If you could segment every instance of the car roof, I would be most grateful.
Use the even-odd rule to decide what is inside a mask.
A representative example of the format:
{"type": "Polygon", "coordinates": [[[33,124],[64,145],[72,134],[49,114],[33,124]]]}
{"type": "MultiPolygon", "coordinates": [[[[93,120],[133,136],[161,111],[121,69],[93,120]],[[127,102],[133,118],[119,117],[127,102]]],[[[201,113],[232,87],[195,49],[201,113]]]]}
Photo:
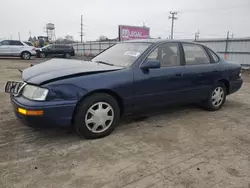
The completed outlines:
{"type": "Polygon", "coordinates": [[[7,39],[3,40],[1,41],[21,41],[19,40],[7,39]]]}
{"type": "Polygon", "coordinates": [[[170,42],[184,42],[189,43],[198,44],[200,43],[196,43],[191,40],[181,40],[165,39],[140,39],[136,40],[132,40],[124,41],[121,42],[128,43],[147,43],[156,44],[170,42]]]}
{"type": "Polygon", "coordinates": [[[52,44],[50,45],[59,46],[72,46],[69,44],[52,44]]]}

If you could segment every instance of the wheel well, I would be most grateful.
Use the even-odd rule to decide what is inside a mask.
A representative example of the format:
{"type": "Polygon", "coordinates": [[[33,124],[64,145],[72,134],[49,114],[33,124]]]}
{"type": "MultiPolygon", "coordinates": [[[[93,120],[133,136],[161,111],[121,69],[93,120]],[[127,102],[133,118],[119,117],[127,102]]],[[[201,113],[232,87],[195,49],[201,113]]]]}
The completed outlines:
{"type": "Polygon", "coordinates": [[[32,54],[28,51],[23,51],[21,54],[22,57],[23,53],[27,52],[28,53],[31,55],[32,54]]]}
{"type": "Polygon", "coordinates": [[[83,96],[77,103],[72,116],[72,125],[74,124],[74,120],[76,112],[81,102],[87,98],[88,97],[94,94],[101,93],[105,93],[110,95],[115,98],[120,108],[120,114],[122,115],[124,110],[123,101],[121,97],[115,92],[110,90],[104,89],[99,89],[101,90],[96,90],[91,92],[86,95],[83,96]]]}
{"type": "Polygon", "coordinates": [[[222,79],[217,82],[221,82],[225,85],[227,94],[229,94],[229,81],[225,79],[222,79]]]}

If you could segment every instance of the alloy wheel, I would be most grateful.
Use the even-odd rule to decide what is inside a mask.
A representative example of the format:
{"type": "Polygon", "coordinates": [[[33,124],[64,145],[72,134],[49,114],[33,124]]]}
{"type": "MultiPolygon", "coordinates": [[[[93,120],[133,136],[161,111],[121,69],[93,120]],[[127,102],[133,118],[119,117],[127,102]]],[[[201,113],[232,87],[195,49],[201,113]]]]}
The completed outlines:
{"type": "Polygon", "coordinates": [[[43,58],[45,58],[45,53],[40,53],[40,57],[43,58]]]}
{"type": "Polygon", "coordinates": [[[22,56],[23,58],[23,59],[27,60],[30,59],[30,54],[26,52],[24,52],[22,56]]]}
{"type": "Polygon", "coordinates": [[[71,55],[67,53],[65,56],[65,57],[69,59],[70,57],[71,59],[71,55]]]}

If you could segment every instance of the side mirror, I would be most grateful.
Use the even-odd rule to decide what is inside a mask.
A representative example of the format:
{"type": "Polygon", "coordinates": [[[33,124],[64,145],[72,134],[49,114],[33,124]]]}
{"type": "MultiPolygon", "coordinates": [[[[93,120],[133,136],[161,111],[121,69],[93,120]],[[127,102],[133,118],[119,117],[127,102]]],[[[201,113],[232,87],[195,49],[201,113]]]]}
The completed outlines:
{"type": "Polygon", "coordinates": [[[149,60],[145,62],[141,65],[141,67],[140,68],[145,70],[146,68],[146,70],[151,69],[156,69],[161,67],[160,61],[156,60],[149,60]]]}

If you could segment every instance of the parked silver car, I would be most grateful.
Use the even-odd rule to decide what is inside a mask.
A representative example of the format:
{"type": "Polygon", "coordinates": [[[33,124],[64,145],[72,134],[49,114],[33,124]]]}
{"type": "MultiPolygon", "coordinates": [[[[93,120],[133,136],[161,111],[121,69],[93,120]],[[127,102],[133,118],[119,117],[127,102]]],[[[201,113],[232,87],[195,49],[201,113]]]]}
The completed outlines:
{"type": "Polygon", "coordinates": [[[23,59],[28,60],[32,57],[30,56],[36,56],[36,48],[33,46],[31,46],[22,41],[16,40],[4,40],[0,42],[0,56],[11,57],[20,57],[23,59]]]}

